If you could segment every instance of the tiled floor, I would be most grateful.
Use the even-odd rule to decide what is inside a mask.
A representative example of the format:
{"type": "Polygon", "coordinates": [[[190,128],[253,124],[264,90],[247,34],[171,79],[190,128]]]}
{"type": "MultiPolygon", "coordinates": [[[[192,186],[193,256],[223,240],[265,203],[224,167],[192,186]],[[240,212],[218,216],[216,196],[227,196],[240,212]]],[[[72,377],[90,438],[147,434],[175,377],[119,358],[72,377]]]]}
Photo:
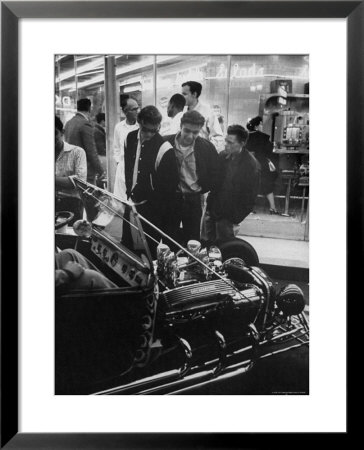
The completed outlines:
{"type": "Polygon", "coordinates": [[[265,237],[282,239],[301,240],[305,239],[308,232],[306,224],[306,217],[301,218],[299,214],[292,214],[291,216],[287,217],[280,215],[270,215],[268,210],[259,210],[254,214],[248,215],[240,225],[240,233],[247,236],[265,237]]]}

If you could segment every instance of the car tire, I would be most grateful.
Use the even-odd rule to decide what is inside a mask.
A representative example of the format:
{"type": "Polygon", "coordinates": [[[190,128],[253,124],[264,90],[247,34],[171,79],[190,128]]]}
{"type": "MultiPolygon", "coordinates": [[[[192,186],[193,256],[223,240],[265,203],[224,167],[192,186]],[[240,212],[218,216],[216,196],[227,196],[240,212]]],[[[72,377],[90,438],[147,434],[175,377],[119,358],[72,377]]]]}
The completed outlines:
{"type": "Polygon", "coordinates": [[[219,248],[222,254],[223,261],[232,258],[240,258],[249,266],[259,266],[259,259],[257,254],[255,250],[252,245],[245,241],[241,239],[235,239],[230,241],[224,242],[219,245],[219,248]]]}

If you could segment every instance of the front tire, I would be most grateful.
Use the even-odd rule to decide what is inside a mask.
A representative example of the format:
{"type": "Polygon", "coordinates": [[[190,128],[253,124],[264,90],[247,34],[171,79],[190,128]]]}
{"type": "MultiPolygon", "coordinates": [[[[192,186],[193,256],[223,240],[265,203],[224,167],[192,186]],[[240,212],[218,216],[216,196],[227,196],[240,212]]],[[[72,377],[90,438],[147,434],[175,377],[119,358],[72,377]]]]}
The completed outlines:
{"type": "Polygon", "coordinates": [[[220,244],[218,246],[222,254],[223,261],[232,258],[240,258],[249,266],[259,266],[259,259],[257,254],[253,246],[246,241],[237,238],[220,244]]]}

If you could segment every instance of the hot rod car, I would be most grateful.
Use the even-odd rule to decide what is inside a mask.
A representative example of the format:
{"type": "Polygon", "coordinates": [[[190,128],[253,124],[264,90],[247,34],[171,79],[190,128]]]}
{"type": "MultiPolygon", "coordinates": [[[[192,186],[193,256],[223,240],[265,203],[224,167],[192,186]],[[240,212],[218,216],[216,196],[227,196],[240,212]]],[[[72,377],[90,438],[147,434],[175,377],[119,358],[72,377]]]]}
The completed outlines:
{"type": "Polygon", "coordinates": [[[67,226],[72,217],[67,211],[56,215],[56,252],[69,248],[75,249],[89,260],[106,277],[114,283],[115,287],[108,288],[56,290],[55,317],[55,394],[181,394],[199,393],[199,389],[219,381],[234,379],[251,370],[258,361],[279,352],[292,351],[308,344],[309,327],[304,311],[305,299],[299,286],[289,284],[277,290],[273,282],[259,266],[257,254],[249,244],[240,240],[202,248],[198,241],[190,241],[185,249],[139,213],[137,205],[121,200],[109,192],[72,176],[73,182],[84,204],[87,220],[75,222],[72,228],[67,226]]]}

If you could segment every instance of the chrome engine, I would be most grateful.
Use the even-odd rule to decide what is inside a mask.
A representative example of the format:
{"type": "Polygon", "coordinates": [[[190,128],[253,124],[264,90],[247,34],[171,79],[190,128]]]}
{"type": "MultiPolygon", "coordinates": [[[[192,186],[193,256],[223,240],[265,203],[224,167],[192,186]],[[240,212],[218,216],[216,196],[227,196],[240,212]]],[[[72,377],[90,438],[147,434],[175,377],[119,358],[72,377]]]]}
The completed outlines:
{"type": "Polygon", "coordinates": [[[233,258],[222,263],[221,251],[215,246],[202,250],[198,241],[190,241],[187,246],[189,256],[180,256],[170,251],[169,247],[163,244],[159,245],[157,251],[158,258],[156,264],[156,269],[159,281],[162,286],[160,297],[163,319],[167,325],[180,325],[184,323],[190,323],[201,319],[215,321],[227,316],[239,316],[239,320],[246,324],[253,322],[259,317],[264,315],[274,302],[274,293],[273,284],[260,268],[248,268],[240,258],[233,258]]]}
{"type": "Polygon", "coordinates": [[[263,302],[263,293],[261,289],[253,285],[246,285],[245,288],[238,291],[231,285],[219,279],[177,288],[167,291],[161,294],[161,299],[164,303],[165,319],[167,323],[172,324],[188,322],[192,320],[203,319],[225,313],[244,309],[244,311],[250,319],[258,314],[263,302]]]}

